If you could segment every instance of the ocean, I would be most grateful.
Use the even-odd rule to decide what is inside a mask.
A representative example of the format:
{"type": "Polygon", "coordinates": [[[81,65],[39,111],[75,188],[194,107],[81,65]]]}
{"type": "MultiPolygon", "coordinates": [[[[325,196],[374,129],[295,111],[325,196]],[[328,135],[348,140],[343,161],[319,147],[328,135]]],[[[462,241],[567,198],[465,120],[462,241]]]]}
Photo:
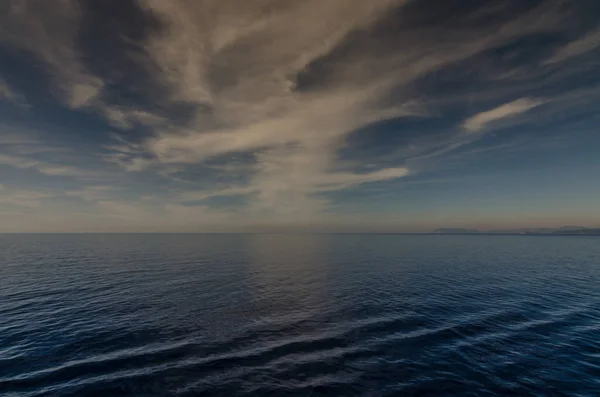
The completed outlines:
{"type": "Polygon", "coordinates": [[[47,396],[448,396],[600,396],[600,237],[572,236],[333,235],[321,234],[275,235],[264,234],[0,234],[0,395],[4,397],[47,396]]]}

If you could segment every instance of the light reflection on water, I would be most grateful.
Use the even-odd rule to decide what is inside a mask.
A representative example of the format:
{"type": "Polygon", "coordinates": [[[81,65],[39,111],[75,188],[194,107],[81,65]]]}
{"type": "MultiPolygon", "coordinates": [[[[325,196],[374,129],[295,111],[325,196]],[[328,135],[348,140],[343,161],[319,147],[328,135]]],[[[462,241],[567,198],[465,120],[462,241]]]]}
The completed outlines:
{"type": "Polygon", "coordinates": [[[600,389],[600,239],[587,237],[477,236],[265,235],[0,235],[0,389],[6,396],[263,395],[524,395],[597,396],[600,389]]]}

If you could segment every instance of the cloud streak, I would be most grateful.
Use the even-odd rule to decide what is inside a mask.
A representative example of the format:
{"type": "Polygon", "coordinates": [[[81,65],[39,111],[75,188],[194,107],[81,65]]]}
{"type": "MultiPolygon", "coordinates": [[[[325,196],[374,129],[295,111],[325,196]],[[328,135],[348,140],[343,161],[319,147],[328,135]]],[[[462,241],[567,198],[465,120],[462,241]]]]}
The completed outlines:
{"type": "MultiPolygon", "coordinates": [[[[63,198],[88,207],[80,222],[100,214],[121,225],[175,224],[170,219],[192,227],[194,217],[212,224],[229,224],[234,219],[292,224],[332,219],[344,199],[369,189],[415,182],[421,175],[449,167],[453,156],[509,147],[503,139],[487,132],[532,121],[530,111],[540,124],[568,108],[563,102],[582,90],[569,83],[579,75],[586,85],[596,77],[588,64],[578,65],[578,58],[597,50],[598,26],[574,27],[573,22],[588,10],[580,3],[549,0],[534,2],[499,0],[495,3],[436,0],[421,2],[398,0],[349,1],[345,0],[141,0],[111,3],[66,0],[9,0],[0,7],[0,43],[22,62],[35,58],[44,74],[34,86],[0,80],[1,106],[13,106],[23,91],[36,107],[27,117],[7,111],[7,123],[31,123],[46,136],[36,147],[16,142],[7,130],[0,132],[0,163],[14,175],[25,174],[45,182],[58,178],[69,186],[63,198]],[[73,143],[69,153],[54,153],[56,140],[73,143]],[[94,185],[97,176],[103,187],[94,185]]],[[[598,99],[598,90],[592,86],[569,111],[576,112],[598,99]]],[[[19,70],[9,70],[8,76],[19,76],[19,70]]]]}
{"type": "Polygon", "coordinates": [[[501,105],[493,109],[479,113],[471,117],[464,121],[463,127],[467,132],[472,133],[478,132],[484,129],[491,124],[503,120],[512,118],[529,111],[539,106],[544,103],[545,100],[528,98],[522,98],[517,100],[501,105]]]}
{"type": "MultiPolygon", "coordinates": [[[[252,191],[255,200],[250,207],[266,209],[279,213],[295,206],[296,212],[305,214],[317,211],[315,202],[325,203],[317,194],[324,189],[321,182],[344,175],[348,176],[346,183],[329,183],[328,190],[343,189],[352,179],[360,181],[366,176],[334,173],[336,152],[343,144],[346,136],[366,123],[411,114],[409,105],[382,107],[376,102],[389,88],[389,78],[357,84],[343,84],[333,89],[303,92],[297,90],[297,78],[310,64],[327,55],[343,42],[351,32],[366,28],[392,8],[401,6],[404,2],[384,0],[351,4],[340,0],[316,1],[311,0],[284,5],[263,1],[249,1],[243,8],[233,1],[196,3],[185,1],[165,2],[145,1],[145,5],[167,22],[167,33],[149,41],[145,47],[164,72],[163,77],[174,89],[175,98],[211,108],[211,115],[199,112],[192,124],[184,129],[163,129],[140,145],[122,146],[114,157],[129,170],[141,171],[147,166],[159,164],[193,164],[235,153],[250,153],[254,160],[250,181],[251,187],[231,186],[228,191],[252,191]],[[301,26],[308,20],[312,21],[310,30],[301,26]],[[156,161],[147,160],[149,153],[156,161]]],[[[388,173],[396,178],[404,176],[392,169],[388,173]]]]}
{"type": "Polygon", "coordinates": [[[600,29],[596,29],[558,49],[553,56],[546,61],[547,64],[550,64],[564,61],[590,52],[600,47],[600,29]]]}
{"type": "MultiPolygon", "coordinates": [[[[364,54],[349,61],[337,53],[352,34],[362,36],[364,43],[373,43],[377,37],[371,26],[381,22],[392,11],[401,15],[407,2],[384,0],[349,4],[340,0],[298,2],[287,5],[254,0],[241,7],[235,2],[144,1],[144,5],[162,19],[166,26],[165,33],[152,38],[146,43],[147,54],[161,67],[163,80],[174,89],[171,99],[191,102],[200,110],[186,128],[162,128],[141,144],[120,147],[113,157],[129,171],[138,171],[163,164],[194,164],[233,154],[250,154],[255,162],[249,170],[250,189],[246,185],[230,186],[230,191],[253,190],[250,208],[273,212],[278,217],[291,213],[304,217],[327,211],[327,201],[319,195],[325,190],[344,189],[356,183],[330,183],[326,189],[321,182],[342,175],[357,181],[366,177],[349,170],[339,170],[338,154],[354,131],[368,124],[423,113],[423,108],[407,91],[410,85],[429,72],[471,56],[503,40],[547,28],[538,22],[535,10],[519,19],[499,23],[500,29],[483,31],[476,39],[457,30],[454,47],[446,49],[427,39],[419,39],[418,30],[407,30],[403,36],[383,37],[377,46],[367,49],[360,40],[347,51],[364,54]],[[329,83],[311,86],[309,82],[315,66],[325,62],[337,71],[329,83]],[[407,44],[398,53],[392,50],[404,36],[407,44]],[[397,100],[386,104],[386,98],[392,89],[396,91],[397,100]],[[311,29],[305,29],[305,21],[311,21],[311,29]]],[[[468,123],[470,129],[478,122],[482,125],[509,114],[488,113],[468,123]]],[[[407,173],[384,167],[373,175],[390,175],[389,179],[403,178],[407,173]]],[[[495,112],[516,112],[515,107],[524,104],[516,103],[495,112]]]]}
{"type": "Polygon", "coordinates": [[[0,77],[0,100],[6,100],[17,105],[21,105],[25,104],[24,99],[21,95],[17,93],[7,84],[5,80],[0,77]]]}
{"type": "Polygon", "coordinates": [[[36,0],[7,0],[3,6],[3,11],[0,15],[0,42],[30,51],[47,64],[55,79],[58,94],[70,107],[75,108],[87,105],[98,95],[104,84],[100,78],[89,73],[81,60],[81,55],[76,42],[81,16],[81,11],[77,2],[69,0],[59,0],[51,2],[36,0]]]}

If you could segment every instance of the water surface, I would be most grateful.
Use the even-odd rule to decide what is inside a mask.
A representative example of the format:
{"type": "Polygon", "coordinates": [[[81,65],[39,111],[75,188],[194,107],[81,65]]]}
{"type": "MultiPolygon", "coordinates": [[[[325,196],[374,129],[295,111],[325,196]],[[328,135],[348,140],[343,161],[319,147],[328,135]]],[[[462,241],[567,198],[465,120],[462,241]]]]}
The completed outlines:
{"type": "Polygon", "coordinates": [[[251,235],[106,235],[0,235],[0,395],[5,396],[299,396],[600,396],[600,238],[580,236],[251,235]]]}

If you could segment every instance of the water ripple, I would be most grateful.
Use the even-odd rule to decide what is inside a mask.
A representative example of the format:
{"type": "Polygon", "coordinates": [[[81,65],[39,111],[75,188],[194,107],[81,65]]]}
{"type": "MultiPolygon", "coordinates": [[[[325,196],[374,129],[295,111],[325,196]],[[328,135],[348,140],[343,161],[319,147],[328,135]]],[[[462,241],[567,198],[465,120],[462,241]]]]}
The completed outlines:
{"type": "Polygon", "coordinates": [[[0,268],[0,388],[3,396],[191,396],[202,395],[253,396],[283,395],[396,396],[600,396],[600,239],[574,237],[333,236],[147,235],[5,235],[0,238],[0,252],[5,252],[0,268]]]}

